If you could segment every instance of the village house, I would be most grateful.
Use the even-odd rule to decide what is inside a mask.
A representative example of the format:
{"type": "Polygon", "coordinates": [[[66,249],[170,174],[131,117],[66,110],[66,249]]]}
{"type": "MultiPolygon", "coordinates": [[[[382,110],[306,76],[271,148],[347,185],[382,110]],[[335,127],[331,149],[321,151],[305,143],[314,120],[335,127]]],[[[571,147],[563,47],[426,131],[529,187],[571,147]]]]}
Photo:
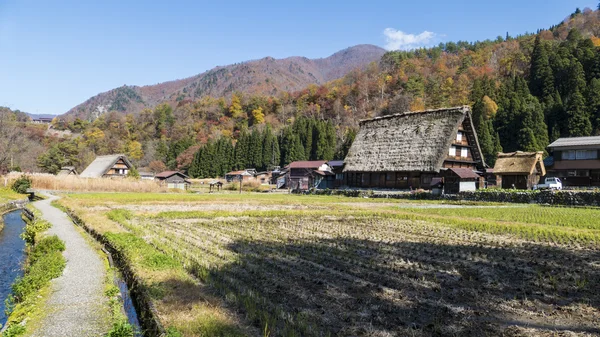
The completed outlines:
{"type": "Polygon", "coordinates": [[[155,174],[151,172],[147,171],[140,171],[139,173],[141,181],[142,180],[154,180],[155,178],[155,174]]]}
{"type": "Polygon", "coordinates": [[[71,175],[73,176],[77,176],[78,174],[74,166],[64,166],[66,167],[62,167],[60,171],[57,174],[57,176],[67,176],[71,175]]]}
{"type": "Polygon", "coordinates": [[[345,160],[344,174],[347,185],[354,188],[430,189],[434,177],[455,177],[460,185],[460,180],[471,181],[475,178],[471,175],[466,176],[462,170],[460,175],[446,175],[439,173],[448,169],[468,169],[473,171],[482,170],[486,168],[472,120],[469,106],[414,112],[406,112],[360,121],[360,128],[345,160]]]}
{"type": "Polygon", "coordinates": [[[595,136],[591,137],[583,137],[561,138],[558,139],[548,146],[549,151],[551,155],[546,159],[548,175],[561,178],[564,186],[600,186],[600,158],[598,154],[600,150],[600,136],[595,136]]]}
{"type": "Polygon", "coordinates": [[[333,186],[334,188],[338,188],[344,185],[345,185],[343,169],[344,165],[344,161],[342,160],[332,160],[327,163],[331,168],[331,169],[335,176],[335,178],[333,186]]]}
{"type": "Polygon", "coordinates": [[[133,166],[131,162],[122,154],[99,156],[79,175],[83,178],[122,178],[126,177],[133,166]]]}
{"type": "Polygon", "coordinates": [[[32,123],[39,124],[51,124],[53,120],[53,118],[49,117],[41,117],[39,118],[33,118],[31,119],[32,123]]]}
{"type": "Polygon", "coordinates": [[[287,172],[285,176],[285,184],[281,186],[295,190],[308,190],[312,188],[332,188],[335,180],[335,175],[325,160],[319,160],[317,161],[298,161],[290,163],[286,168],[287,172]]]}
{"type": "Polygon", "coordinates": [[[256,169],[248,169],[244,170],[234,171],[225,174],[225,178],[228,183],[234,182],[238,182],[242,180],[246,182],[247,181],[253,180],[256,173],[256,169]]]}
{"type": "Polygon", "coordinates": [[[543,160],[543,152],[524,152],[518,151],[510,153],[499,153],[494,168],[494,173],[496,176],[497,185],[505,189],[531,189],[539,182],[541,177],[545,176],[546,172],[543,160]]]}
{"type": "Polygon", "coordinates": [[[191,183],[188,176],[180,172],[176,171],[165,171],[155,175],[155,180],[158,181],[161,186],[165,186],[170,189],[176,189],[187,190],[191,185],[191,183]]]}

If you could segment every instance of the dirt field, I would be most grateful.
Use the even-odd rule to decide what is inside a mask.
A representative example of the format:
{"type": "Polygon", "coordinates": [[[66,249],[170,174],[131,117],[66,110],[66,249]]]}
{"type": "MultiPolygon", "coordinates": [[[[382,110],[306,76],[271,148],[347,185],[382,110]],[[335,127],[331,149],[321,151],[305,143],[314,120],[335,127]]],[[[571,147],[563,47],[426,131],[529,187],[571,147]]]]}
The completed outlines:
{"type": "MultiPolygon", "coordinates": [[[[600,294],[597,290],[600,279],[600,210],[556,208],[524,205],[492,207],[427,203],[421,204],[335,197],[275,196],[253,194],[238,196],[215,195],[203,196],[127,195],[71,195],[63,203],[79,212],[102,215],[119,223],[122,229],[131,232],[175,260],[208,287],[210,294],[221,300],[221,306],[244,323],[272,336],[468,336],[600,335],[600,294]]],[[[188,334],[179,321],[172,324],[188,334]]]]}

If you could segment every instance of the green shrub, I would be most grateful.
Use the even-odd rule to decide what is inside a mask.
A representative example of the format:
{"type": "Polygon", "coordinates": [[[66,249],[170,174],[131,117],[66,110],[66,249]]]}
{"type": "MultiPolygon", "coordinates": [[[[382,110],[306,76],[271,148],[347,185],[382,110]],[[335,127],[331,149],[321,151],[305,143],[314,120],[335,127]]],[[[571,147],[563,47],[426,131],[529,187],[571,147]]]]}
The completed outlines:
{"type": "Polygon", "coordinates": [[[14,337],[19,336],[25,333],[26,329],[25,326],[18,324],[14,324],[16,325],[11,325],[2,333],[2,337],[14,337]]]}
{"type": "Polygon", "coordinates": [[[35,264],[37,260],[44,256],[53,252],[63,252],[66,248],[65,243],[61,240],[55,235],[44,238],[38,243],[31,251],[29,255],[30,264],[35,264]]]}
{"type": "Polygon", "coordinates": [[[44,220],[35,219],[34,221],[28,222],[24,229],[24,231],[21,235],[21,237],[28,245],[33,246],[36,242],[36,238],[37,234],[50,228],[51,224],[44,220]]]}
{"type": "Polygon", "coordinates": [[[132,326],[125,320],[120,320],[116,322],[113,325],[112,329],[107,333],[106,337],[134,337],[134,331],[132,326]]]}
{"type": "Polygon", "coordinates": [[[27,193],[27,189],[31,188],[32,182],[32,181],[29,177],[25,175],[21,175],[18,179],[14,181],[11,188],[16,192],[21,194],[25,194],[27,193]]]}

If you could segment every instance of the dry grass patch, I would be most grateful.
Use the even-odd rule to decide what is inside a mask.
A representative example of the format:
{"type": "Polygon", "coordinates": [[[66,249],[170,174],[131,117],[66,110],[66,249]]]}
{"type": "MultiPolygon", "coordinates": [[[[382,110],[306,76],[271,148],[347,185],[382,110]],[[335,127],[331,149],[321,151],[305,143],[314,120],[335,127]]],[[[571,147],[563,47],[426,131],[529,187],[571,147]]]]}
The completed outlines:
{"type": "MultiPolygon", "coordinates": [[[[130,179],[100,179],[82,178],[75,176],[57,176],[49,174],[28,174],[32,181],[32,188],[43,190],[64,191],[103,192],[135,192],[146,193],[167,192],[166,188],[153,181],[130,179]]],[[[11,174],[7,176],[9,183],[19,178],[22,174],[11,174]]]]}

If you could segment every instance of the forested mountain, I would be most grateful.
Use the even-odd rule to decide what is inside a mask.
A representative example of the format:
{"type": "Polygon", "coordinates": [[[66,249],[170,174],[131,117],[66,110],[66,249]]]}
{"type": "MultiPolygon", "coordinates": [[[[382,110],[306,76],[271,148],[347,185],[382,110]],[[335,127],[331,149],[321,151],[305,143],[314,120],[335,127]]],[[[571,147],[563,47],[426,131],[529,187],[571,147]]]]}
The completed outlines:
{"type": "MultiPolygon", "coordinates": [[[[39,159],[40,168],[51,172],[56,169],[45,164],[58,162],[83,167],[96,155],[123,152],[130,156],[138,166],[158,171],[167,168],[184,170],[196,177],[222,175],[226,170],[250,167],[260,169],[285,165],[294,160],[329,159],[342,159],[351,143],[360,119],[402,111],[472,104],[476,127],[487,163],[493,165],[496,151],[543,150],[553,140],[560,136],[600,135],[600,11],[576,10],[562,22],[548,29],[516,37],[504,36],[481,42],[447,42],[434,48],[386,52],[378,63],[374,62],[362,70],[354,70],[343,77],[321,84],[311,84],[297,91],[275,86],[277,90],[267,94],[250,91],[236,91],[226,96],[206,94],[200,98],[166,99],[153,108],[144,108],[138,113],[124,113],[114,108],[91,122],[71,114],[58,119],[53,128],[71,130],[74,135],[55,144],[46,139],[39,145],[48,150],[39,159]]],[[[271,63],[275,61],[262,60],[257,62],[271,63]]],[[[22,168],[34,169],[19,163],[22,168]]]]}
{"type": "Polygon", "coordinates": [[[356,68],[362,68],[374,61],[378,61],[385,52],[382,48],[372,45],[358,45],[338,52],[326,58],[316,59],[310,59],[303,57],[291,57],[283,59],[275,59],[271,57],[226,66],[218,67],[204,73],[184,79],[146,86],[123,86],[95,96],[66,113],[86,120],[92,121],[100,115],[109,111],[117,111],[127,113],[136,113],[145,108],[153,108],[161,102],[177,102],[200,99],[205,96],[220,97],[230,96],[234,92],[243,92],[248,94],[267,95],[276,95],[281,92],[301,90],[310,84],[322,84],[341,77],[356,68]]]}

